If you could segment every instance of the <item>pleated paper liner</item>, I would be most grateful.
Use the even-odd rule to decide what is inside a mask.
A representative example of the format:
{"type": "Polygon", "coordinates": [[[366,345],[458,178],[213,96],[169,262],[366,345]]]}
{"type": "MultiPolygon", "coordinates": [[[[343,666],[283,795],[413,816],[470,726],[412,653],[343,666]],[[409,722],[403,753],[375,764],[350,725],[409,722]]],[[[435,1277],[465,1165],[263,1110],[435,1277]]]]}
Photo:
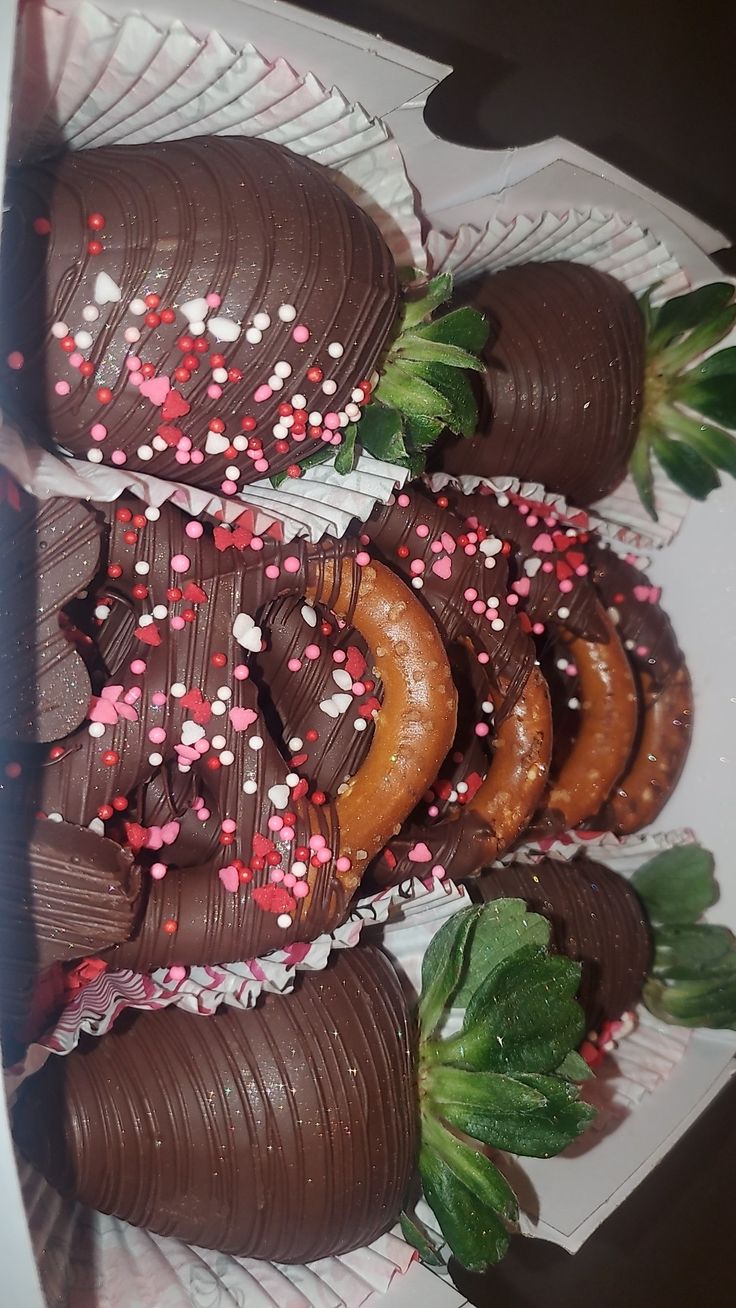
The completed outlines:
{"type": "MultiPolygon", "coordinates": [[[[434,272],[452,271],[458,283],[522,263],[567,260],[588,265],[621,281],[634,295],[656,285],[655,303],[691,288],[686,274],[655,234],[629,219],[593,208],[589,210],[571,210],[559,214],[547,212],[534,216],[520,215],[510,221],[492,217],[483,230],[467,224],[451,235],[434,230],[428,233],[426,244],[429,268],[434,272]]],[[[667,544],[679,530],[687,511],[688,499],[653,459],[654,495],[659,521],[653,522],[644,509],[632,479],[628,476],[616,490],[594,506],[596,514],[637,535],[644,550],[667,544]]],[[[719,350],[736,343],[736,331],[719,344],[719,350]]]]}

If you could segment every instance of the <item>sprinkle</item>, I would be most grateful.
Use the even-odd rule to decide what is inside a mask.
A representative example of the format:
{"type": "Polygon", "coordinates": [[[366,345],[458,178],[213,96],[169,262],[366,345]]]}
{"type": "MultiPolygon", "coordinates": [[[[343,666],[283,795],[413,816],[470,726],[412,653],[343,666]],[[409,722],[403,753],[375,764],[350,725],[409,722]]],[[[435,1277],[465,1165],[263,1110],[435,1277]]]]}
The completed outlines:
{"type": "Polygon", "coordinates": [[[332,342],[327,346],[327,351],[330,357],[334,359],[340,358],[344,352],[344,346],[339,342],[332,342]]]}
{"type": "Polygon", "coordinates": [[[367,566],[371,561],[370,554],[364,551],[361,551],[356,554],[355,559],[356,564],[361,567],[367,566]]]}
{"type": "Polygon", "coordinates": [[[166,865],[160,862],[156,862],[151,865],[150,874],[154,880],[161,880],[166,875],[167,869],[166,865]]]}
{"type": "Polygon", "coordinates": [[[61,396],[68,395],[71,389],[70,385],[67,381],[61,380],[56,382],[54,389],[56,393],[61,396]]]}
{"type": "Polygon", "coordinates": [[[241,328],[240,324],[230,319],[222,317],[216,317],[209,320],[207,327],[211,334],[219,341],[235,342],[241,334],[241,328]]]}
{"type": "Polygon", "coordinates": [[[560,607],[557,612],[557,616],[563,621],[567,619],[570,615],[570,610],[565,607],[560,607]]]}
{"type": "Polygon", "coordinates": [[[271,321],[269,314],[262,311],[254,315],[253,324],[255,328],[262,332],[270,327],[271,321]]]}
{"type": "MultiPolygon", "coordinates": [[[[135,563],[134,568],[135,572],[139,575],[147,575],[150,570],[150,565],[146,560],[141,560],[135,563]]],[[[147,625],[142,618],[141,621],[141,625],[147,625]]]]}
{"type": "Polygon", "coordinates": [[[186,693],[186,686],[182,683],[178,682],[172,684],[170,688],[170,694],[175,698],[182,698],[186,693]]]}
{"type": "MultiPolygon", "coordinates": [[[[306,408],[307,402],[306,397],[299,392],[291,397],[291,404],[294,410],[302,410],[306,408]]],[[[318,423],[313,425],[319,425],[318,423]]]]}
{"type": "Polygon", "coordinates": [[[330,378],[322,383],[322,391],[327,395],[331,395],[335,393],[337,389],[337,383],[330,378]]]}
{"type": "Polygon", "coordinates": [[[98,722],[91,722],[88,728],[89,735],[95,738],[101,737],[105,731],[105,724],[98,722]]]}
{"type": "Polygon", "coordinates": [[[286,360],[279,360],[274,367],[274,374],[281,379],[286,379],[292,374],[292,366],[286,360]]]}
{"type": "Polygon", "coordinates": [[[220,762],[225,766],[230,766],[234,761],[235,756],[233,752],[229,750],[223,750],[219,756],[220,762]]]}
{"type": "Polygon", "coordinates": [[[188,556],[182,554],[178,554],[173,556],[170,562],[171,569],[177,573],[184,573],[191,567],[191,561],[188,556]]]}
{"type": "Polygon", "coordinates": [[[256,780],[246,780],[243,785],[243,792],[246,794],[256,794],[258,787],[256,780]]]}
{"type": "Polygon", "coordinates": [[[245,333],[246,341],[251,344],[259,344],[262,339],[262,332],[255,326],[247,329],[245,333]]]}
{"type": "Polygon", "coordinates": [[[294,306],[290,304],[281,304],[278,309],[278,316],[281,321],[286,323],[294,321],[296,317],[296,310],[294,306]]]}
{"type": "Polygon", "coordinates": [[[248,739],[248,746],[255,751],[260,750],[263,746],[263,740],[260,736],[254,735],[248,739]]]}
{"type": "Polygon", "coordinates": [[[292,925],[292,917],[288,914],[284,913],[277,916],[277,925],[282,928],[285,929],[292,925]]]}
{"type": "Polygon", "coordinates": [[[272,397],[273,389],[270,385],[262,384],[255,390],[253,398],[256,403],[261,403],[272,397]]]}

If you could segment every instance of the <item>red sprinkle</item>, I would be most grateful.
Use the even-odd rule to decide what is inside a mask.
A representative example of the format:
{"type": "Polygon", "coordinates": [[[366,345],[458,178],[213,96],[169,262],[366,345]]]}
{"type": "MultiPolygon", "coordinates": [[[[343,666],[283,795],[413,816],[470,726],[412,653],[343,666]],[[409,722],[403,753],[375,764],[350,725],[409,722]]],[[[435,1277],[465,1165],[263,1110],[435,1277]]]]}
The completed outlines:
{"type": "Polygon", "coordinates": [[[87,222],[87,227],[93,231],[100,231],[104,229],[106,224],[104,216],[98,212],[93,212],[88,215],[87,222]]]}
{"type": "Polygon", "coordinates": [[[174,323],[176,316],[174,309],[166,308],[161,311],[160,315],[162,323],[170,324],[174,323]]]}
{"type": "Polygon", "coordinates": [[[165,933],[171,935],[176,933],[178,929],[178,924],[176,920],[172,918],[170,918],[163,921],[162,928],[165,933]]]}
{"type": "Polygon", "coordinates": [[[107,750],[102,755],[102,761],[105,766],[115,766],[119,761],[119,756],[117,752],[113,750],[107,750]]]}
{"type": "Polygon", "coordinates": [[[97,389],[96,396],[99,403],[105,405],[109,403],[112,399],[112,392],[109,387],[104,387],[104,386],[97,389]]]}
{"type": "Polygon", "coordinates": [[[103,251],[103,246],[101,242],[95,239],[88,241],[87,247],[88,253],[92,256],[99,256],[103,251]]]}
{"type": "Polygon", "coordinates": [[[160,297],[155,293],[148,293],[144,298],[145,305],[150,309],[157,309],[160,303],[160,297]]]}

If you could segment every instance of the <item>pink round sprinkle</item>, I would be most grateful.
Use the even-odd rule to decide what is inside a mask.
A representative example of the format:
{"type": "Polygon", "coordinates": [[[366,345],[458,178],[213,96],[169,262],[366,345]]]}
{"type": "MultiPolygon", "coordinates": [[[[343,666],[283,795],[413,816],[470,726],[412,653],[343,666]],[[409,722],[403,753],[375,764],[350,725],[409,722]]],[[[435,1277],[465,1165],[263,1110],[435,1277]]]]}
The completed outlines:
{"type": "Polygon", "coordinates": [[[177,448],[175,455],[175,460],[181,465],[187,465],[190,461],[190,456],[187,450],[177,448]]]}
{"type": "Polygon", "coordinates": [[[298,881],[293,887],[291,891],[294,898],[298,899],[305,898],[310,893],[308,884],[302,881],[298,881]]]}
{"type": "Polygon", "coordinates": [[[190,568],[191,564],[190,558],[182,554],[178,554],[173,556],[170,562],[171,569],[177,573],[184,573],[190,568]]]}
{"type": "Polygon", "coordinates": [[[178,631],[183,630],[186,625],[184,618],[178,615],[171,618],[170,625],[173,630],[178,631]]]}
{"type": "Polygon", "coordinates": [[[283,883],[284,887],[290,889],[297,883],[297,879],[293,873],[286,873],[283,878],[283,883]]]}
{"type": "Polygon", "coordinates": [[[287,556],[283,561],[284,570],[288,573],[295,573],[299,571],[300,567],[300,561],[298,557],[294,556],[287,556]]]}
{"type": "Polygon", "coordinates": [[[342,434],[338,431],[332,435],[330,442],[332,446],[338,446],[342,443],[343,439],[342,434]]]}
{"type": "Polygon", "coordinates": [[[144,380],[142,372],[131,372],[128,379],[130,384],[136,387],[140,386],[144,380]]]}
{"type": "Polygon", "coordinates": [[[476,600],[472,605],[472,611],[475,613],[483,613],[485,610],[485,603],[481,600],[476,600]]]}
{"type": "Polygon", "coordinates": [[[204,461],[205,456],[203,451],[199,450],[193,450],[190,456],[191,463],[198,465],[204,461]]]}
{"type": "Polygon", "coordinates": [[[187,974],[187,969],[181,965],[175,965],[168,968],[167,979],[173,982],[177,982],[185,979],[187,974]]]}
{"type": "Polygon", "coordinates": [[[233,670],[234,677],[238,680],[246,680],[249,676],[249,670],[247,666],[242,664],[236,666],[233,670]]]}
{"type": "Polygon", "coordinates": [[[156,862],[151,866],[150,873],[153,878],[157,880],[161,879],[166,875],[167,869],[166,865],[160,862],[156,862]]]}
{"type": "Polygon", "coordinates": [[[253,536],[250,542],[250,548],[254,551],[258,552],[263,549],[264,545],[263,539],[258,536],[253,536]]]}
{"type": "Polygon", "coordinates": [[[487,737],[490,729],[487,723],[477,723],[475,729],[475,734],[479,737],[487,737]]]}
{"type": "Polygon", "coordinates": [[[107,429],[102,423],[94,423],[90,430],[90,434],[93,440],[98,441],[103,441],[107,435],[107,429]]]}
{"type": "Polygon", "coordinates": [[[587,565],[583,564],[578,566],[575,570],[576,575],[582,577],[588,575],[589,569],[587,565]]]}
{"type": "Polygon", "coordinates": [[[305,647],[304,654],[308,660],[314,660],[319,658],[320,652],[319,647],[314,644],[310,644],[305,647]]]}
{"type": "Polygon", "coordinates": [[[292,672],[298,672],[302,666],[302,661],[298,658],[292,658],[288,661],[287,666],[288,670],[292,672]]]}
{"type": "Polygon", "coordinates": [[[426,566],[423,560],[415,559],[410,563],[410,571],[412,575],[419,575],[424,572],[426,566]]]}
{"type": "Polygon", "coordinates": [[[469,587],[464,592],[464,598],[470,602],[475,601],[478,597],[478,593],[476,589],[469,587]]]}
{"type": "Polygon", "coordinates": [[[194,748],[198,754],[202,755],[208,751],[210,747],[210,742],[205,738],[195,741],[194,748]]]}
{"type": "Polygon", "coordinates": [[[368,565],[371,561],[370,556],[366,551],[359,551],[354,558],[357,565],[363,567],[368,565]]]}
{"type": "Polygon", "coordinates": [[[463,547],[463,552],[468,556],[474,556],[477,552],[477,546],[470,543],[463,547]]]}
{"type": "Polygon", "coordinates": [[[213,382],[207,386],[207,396],[213,399],[219,399],[222,395],[222,388],[217,383],[213,382]]]}
{"type": "Polygon", "coordinates": [[[315,858],[319,864],[324,864],[330,861],[332,857],[331,852],[327,849],[321,849],[316,852],[315,858]]]}
{"type": "Polygon", "coordinates": [[[648,647],[640,645],[641,646],[637,646],[635,652],[640,657],[645,657],[649,655],[650,651],[648,647]]]}
{"type": "Polygon", "coordinates": [[[435,877],[436,879],[441,880],[446,876],[446,869],[441,865],[437,864],[432,867],[431,871],[431,875],[435,877]]]}
{"type": "Polygon", "coordinates": [[[256,403],[261,403],[271,398],[273,393],[271,387],[267,384],[261,384],[254,393],[253,398],[256,403]]]}
{"type": "Polygon", "coordinates": [[[329,430],[325,430],[321,432],[320,439],[325,443],[332,443],[332,437],[333,433],[329,430]]]}
{"type": "Polygon", "coordinates": [[[538,525],[538,518],[536,514],[530,513],[527,519],[527,525],[531,527],[538,525]]]}
{"type": "Polygon", "coordinates": [[[292,330],[292,336],[295,341],[300,344],[304,343],[310,338],[310,330],[303,324],[299,324],[292,330]]]}
{"type": "Polygon", "coordinates": [[[201,523],[196,521],[189,521],[185,528],[186,535],[192,539],[197,539],[203,535],[203,527],[201,523]]]}
{"type": "Polygon", "coordinates": [[[184,451],[190,451],[192,446],[192,442],[190,438],[186,436],[182,436],[177,444],[177,448],[184,451]]]}
{"type": "Polygon", "coordinates": [[[237,483],[229,479],[225,479],[221,484],[221,489],[224,494],[234,494],[237,490],[237,483]]]}
{"type": "Polygon", "coordinates": [[[533,623],[532,630],[533,634],[540,635],[544,633],[544,624],[540,622],[533,623]]]}
{"type": "Polygon", "coordinates": [[[352,867],[352,862],[350,858],[346,856],[340,856],[336,861],[336,870],[343,872],[347,871],[352,867]]]}
{"type": "Polygon", "coordinates": [[[198,818],[203,822],[208,821],[211,815],[210,810],[205,807],[201,807],[198,812],[198,818]]]}
{"type": "Polygon", "coordinates": [[[347,656],[344,650],[340,650],[334,651],[332,656],[334,662],[341,663],[345,661],[347,656]]]}
{"type": "Polygon", "coordinates": [[[160,727],[154,727],[148,732],[148,737],[151,742],[155,744],[159,744],[164,742],[166,738],[166,731],[160,727]]]}
{"type": "Polygon", "coordinates": [[[131,672],[135,675],[142,675],[146,669],[146,663],[141,659],[133,659],[130,665],[131,672]]]}
{"type": "Polygon", "coordinates": [[[331,411],[324,415],[322,425],[332,431],[336,430],[340,427],[340,422],[338,413],[331,411]]]}
{"type": "Polygon", "coordinates": [[[24,355],[19,351],[11,351],[7,357],[7,365],[13,370],[21,370],[24,364],[24,355]]]}
{"type": "Polygon", "coordinates": [[[313,851],[317,851],[326,847],[326,838],[318,833],[310,836],[308,843],[309,848],[313,851]]]}
{"type": "Polygon", "coordinates": [[[507,603],[513,607],[517,605],[519,601],[519,596],[515,594],[509,594],[507,597],[507,603]]]}
{"type": "Polygon", "coordinates": [[[69,361],[70,365],[78,369],[84,360],[84,356],[78,351],[74,351],[69,357],[69,361]]]}
{"type": "Polygon", "coordinates": [[[264,473],[268,471],[270,465],[268,460],[264,458],[260,458],[254,461],[254,466],[255,470],[261,473],[264,473]]]}
{"type": "Polygon", "coordinates": [[[416,528],[416,535],[422,539],[426,538],[429,534],[429,527],[425,524],[420,523],[416,528]]]}
{"type": "Polygon", "coordinates": [[[404,507],[409,506],[410,502],[410,498],[407,494],[403,493],[397,497],[397,502],[399,506],[404,507]]]}
{"type": "Polygon", "coordinates": [[[231,818],[227,818],[222,821],[221,826],[222,831],[227,834],[231,834],[235,833],[237,826],[236,822],[231,818]]]}
{"type": "Polygon", "coordinates": [[[279,867],[274,867],[270,873],[270,881],[277,884],[283,881],[285,875],[283,869],[279,867]]]}
{"type": "Polygon", "coordinates": [[[435,819],[439,814],[439,809],[435,804],[428,806],[428,816],[435,819]]]}
{"type": "Polygon", "coordinates": [[[139,370],[141,362],[140,358],[133,354],[129,354],[125,360],[125,366],[131,372],[139,370]]]}
{"type": "Polygon", "coordinates": [[[553,564],[549,561],[545,561],[542,565],[542,571],[548,574],[553,571],[553,564]]]}
{"type": "Polygon", "coordinates": [[[156,707],[161,707],[165,705],[167,701],[167,697],[165,693],[159,691],[154,693],[151,697],[152,704],[156,707]]]}
{"type": "Polygon", "coordinates": [[[294,839],[295,835],[293,828],[286,826],[284,826],[281,831],[279,839],[288,843],[294,839]]]}
{"type": "Polygon", "coordinates": [[[69,394],[71,388],[68,382],[63,380],[56,382],[54,389],[56,393],[61,396],[64,396],[69,394]]]}
{"type": "Polygon", "coordinates": [[[119,449],[113,451],[110,457],[113,464],[117,466],[123,466],[127,461],[127,456],[124,451],[119,449]]]}
{"type": "Polygon", "coordinates": [[[275,832],[280,831],[284,825],[283,818],[277,814],[270,817],[267,824],[269,830],[275,832]]]}
{"type": "Polygon", "coordinates": [[[442,552],[443,546],[440,541],[432,541],[430,544],[430,551],[435,554],[442,552]]]}
{"type": "Polygon", "coordinates": [[[573,589],[573,582],[569,579],[562,579],[559,584],[559,588],[562,593],[570,593],[573,589]]]}
{"type": "Polygon", "coordinates": [[[478,662],[483,665],[487,664],[490,660],[490,656],[485,651],[481,651],[476,658],[478,662]]]}
{"type": "Polygon", "coordinates": [[[366,689],[364,683],[360,681],[354,681],[351,688],[353,695],[360,696],[364,694],[366,689]]]}
{"type": "Polygon", "coordinates": [[[274,564],[269,564],[265,569],[265,574],[269,579],[274,580],[278,579],[280,572],[278,565],[274,564]]]}
{"type": "Polygon", "coordinates": [[[212,308],[217,308],[222,304],[221,296],[215,292],[208,292],[205,298],[207,305],[212,308]]]}

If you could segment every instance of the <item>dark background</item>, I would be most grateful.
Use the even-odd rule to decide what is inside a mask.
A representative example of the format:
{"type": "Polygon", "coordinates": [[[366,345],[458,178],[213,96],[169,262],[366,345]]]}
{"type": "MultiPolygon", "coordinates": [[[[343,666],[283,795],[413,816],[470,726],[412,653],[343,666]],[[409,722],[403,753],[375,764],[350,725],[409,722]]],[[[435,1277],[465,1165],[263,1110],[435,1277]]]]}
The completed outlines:
{"type": "MultiPolygon", "coordinates": [[[[380,35],[454,67],[454,73],[430,97],[426,119],[436,134],[469,146],[494,148],[526,144],[558,134],[588,148],[713,224],[736,243],[736,4],[709,0],[492,0],[306,0],[300,6],[380,35]]],[[[543,1241],[517,1240],[503,1264],[485,1279],[457,1275],[458,1287],[480,1308],[621,1308],[729,1308],[736,1300],[736,1085],[732,1085],[653,1173],[573,1258],[543,1241]]],[[[723,266],[736,274],[736,251],[722,256],[723,266]]]]}

